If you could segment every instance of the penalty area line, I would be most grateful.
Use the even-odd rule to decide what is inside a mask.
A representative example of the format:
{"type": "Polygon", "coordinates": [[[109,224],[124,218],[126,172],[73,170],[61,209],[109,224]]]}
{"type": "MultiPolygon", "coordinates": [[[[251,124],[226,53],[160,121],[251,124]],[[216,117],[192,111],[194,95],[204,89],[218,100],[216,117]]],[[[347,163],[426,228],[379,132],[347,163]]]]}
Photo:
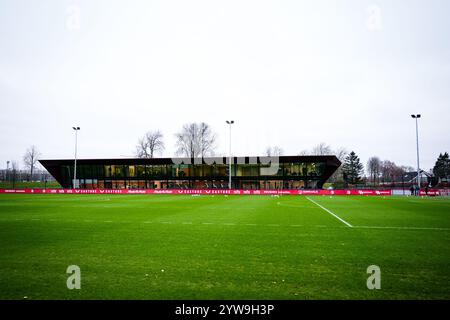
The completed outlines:
{"type": "Polygon", "coordinates": [[[325,211],[330,214],[337,219],[346,225],[351,228],[353,228],[353,226],[349,223],[338,216],[332,212],[315,201],[311,199],[308,197],[305,198],[309,200],[309,201],[313,203],[325,211]]]}

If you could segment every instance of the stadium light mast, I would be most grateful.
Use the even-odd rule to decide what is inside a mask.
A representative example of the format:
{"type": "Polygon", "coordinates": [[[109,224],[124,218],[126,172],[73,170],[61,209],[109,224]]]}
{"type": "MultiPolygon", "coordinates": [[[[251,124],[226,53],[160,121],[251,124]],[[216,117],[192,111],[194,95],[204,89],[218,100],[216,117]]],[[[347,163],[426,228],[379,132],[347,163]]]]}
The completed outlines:
{"type": "Polygon", "coordinates": [[[234,124],[234,120],[227,120],[226,122],[229,126],[229,187],[230,191],[232,187],[232,179],[231,162],[231,125],[234,124]]]}
{"type": "Polygon", "coordinates": [[[418,191],[420,196],[421,179],[420,176],[419,152],[419,145],[418,126],[418,119],[421,118],[421,114],[412,114],[411,116],[414,120],[415,118],[416,128],[416,143],[417,161],[417,184],[419,189],[418,191]]]}
{"type": "Polygon", "coordinates": [[[8,159],[7,164],[7,168],[5,174],[5,181],[8,181],[9,183],[9,166],[10,162],[8,159]]]}
{"type": "Polygon", "coordinates": [[[73,188],[76,189],[77,187],[76,179],[77,175],[76,176],[77,172],[77,134],[80,129],[80,127],[73,127],[73,129],[75,132],[75,151],[74,168],[74,173],[73,188]]]}

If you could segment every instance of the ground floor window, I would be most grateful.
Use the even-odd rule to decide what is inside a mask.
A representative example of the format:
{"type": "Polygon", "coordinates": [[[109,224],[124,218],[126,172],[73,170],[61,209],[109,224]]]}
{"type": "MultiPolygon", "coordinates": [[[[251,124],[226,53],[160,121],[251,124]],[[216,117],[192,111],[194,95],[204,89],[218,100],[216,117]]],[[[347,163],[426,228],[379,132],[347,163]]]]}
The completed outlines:
{"type": "MultiPolygon", "coordinates": [[[[79,187],[85,189],[171,189],[228,189],[228,180],[160,180],[112,179],[108,180],[92,179],[79,179],[79,187]]],[[[255,190],[260,190],[268,189],[275,190],[286,189],[290,190],[301,189],[313,189],[318,187],[318,181],[314,180],[309,180],[305,181],[301,180],[232,180],[232,189],[255,190]]]]}

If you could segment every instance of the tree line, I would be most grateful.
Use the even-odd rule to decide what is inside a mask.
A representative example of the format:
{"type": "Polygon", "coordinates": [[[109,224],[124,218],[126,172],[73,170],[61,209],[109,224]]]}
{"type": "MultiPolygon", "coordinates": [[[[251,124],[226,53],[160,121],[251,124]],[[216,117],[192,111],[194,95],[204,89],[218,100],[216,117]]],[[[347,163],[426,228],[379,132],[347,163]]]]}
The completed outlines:
{"type": "Polygon", "coordinates": [[[45,182],[54,181],[54,178],[43,168],[39,169],[37,165],[41,154],[36,146],[33,145],[28,148],[23,156],[23,162],[25,166],[23,170],[21,170],[18,161],[7,161],[7,168],[4,170],[0,170],[0,177],[3,181],[11,183],[14,188],[15,183],[21,181],[43,181],[45,182]]]}
{"type": "MultiPolygon", "coordinates": [[[[212,156],[215,154],[217,136],[209,125],[203,122],[199,123],[190,123],[183,125],[182,129],[175,134],[176,140],[176,155],[192,158],[212,156]]],[[[152,158],[157,154],[162,153],[165,148],[165,145],[163,140],[164,136],[160,130],[154,130],[146,133],[143,137],[139,139],[136,148],[135,155],[140,158],[152,158]]]]}

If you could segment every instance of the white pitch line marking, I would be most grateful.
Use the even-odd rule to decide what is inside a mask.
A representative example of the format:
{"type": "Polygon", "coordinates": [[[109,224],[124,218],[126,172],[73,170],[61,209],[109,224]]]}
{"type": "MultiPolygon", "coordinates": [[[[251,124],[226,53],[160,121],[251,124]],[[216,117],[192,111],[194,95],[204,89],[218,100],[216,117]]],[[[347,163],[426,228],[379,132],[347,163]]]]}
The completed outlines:
{"type": "Polygon", "coordinates": [[[354,226],[354,228],[374,229],[387,229],[406,230],[433,230],[446,231],[450,231],[450,228],[429,227],[408,227],[388,226],[354,226]]]}
{"type": "Polygon", "coordinates": [[[309,200],[309,201],[315,204],[325,211],[327,212],[346,225],[351,228],[353,227],[352,225],[335,214],[326,208],[316,202],[308,197],[305,198],[309,200]]]}
{"type": "MultiPolygon", "coordinates": [[[[306,197],[309,200],[338,219],[349,227],[353,228],[368,229],[380,229],[403,230],[423,230],[446,231],[450,231],[450,228],[430,227],[412,227],[404,226],[406,227],[396,226],[353,226],[348,223],[327,209],[320,205],[314,201],[306,197]]],[[[263,224],[246,223],[248,224],[239,224],[237,225],[256,226],[264,226],[277,227],[281,226],[298,227],[304,227],[304,225],[291,225],[269,224],[261,225],[263,224]]],[[[325,225],[314,225],[310,227],[323,228],[329,228],[325,225]]],[[[200,224],[207,225],[213,225],[216,223],[210,222],[203,222],[200,224]]],[[[222,225],[235,226],[235,223],[222,223],[222,225]]],[[[164,221],[159,223],[166,224],[173,224],[173,222],[164,221]]],[[[180,224],[188,225],[192,225],[192,222],[183,222],[180,224]]],[[[145,221],[142,223],[148,224],[152,224],[154,221],[145,221]]],[[[19,221],[23,221],[24,219],[17,218],[13,220],[19,221]]],[[[50,221],[60,221],[57,219],[47,219],[50,221]]],[[[95,220],[82,220],[85,222],[92,222],[95,220]]],[[[111,223],[114,221],[108,220],[103,222],[107,223],[111,223]]],[[[34,219],[34,218],[30,221],[40,221],[40,219],[34,219]]],[[[75,222],[75,220],[65,220],[71,222],[75,222]]],[[[126,221],[130,223],[130,221],[126,221]]]]}

